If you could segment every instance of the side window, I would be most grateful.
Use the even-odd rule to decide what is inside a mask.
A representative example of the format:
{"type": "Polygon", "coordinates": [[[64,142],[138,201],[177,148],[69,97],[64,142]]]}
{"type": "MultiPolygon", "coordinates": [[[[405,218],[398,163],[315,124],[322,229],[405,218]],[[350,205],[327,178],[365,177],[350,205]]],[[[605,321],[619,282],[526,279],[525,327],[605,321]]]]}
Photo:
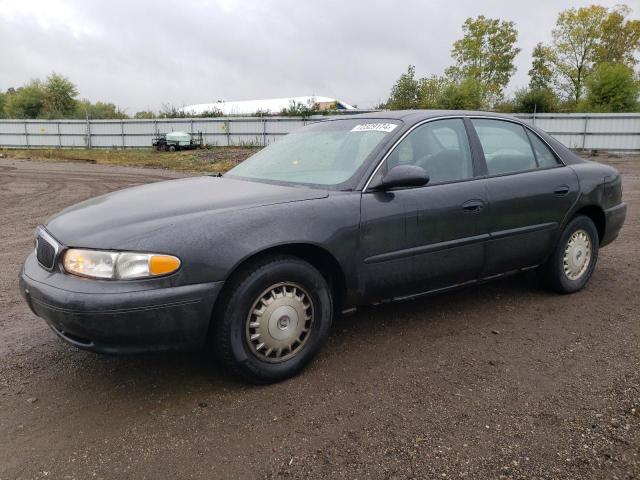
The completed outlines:
{"type": "Polygon", "coordinates": [[[408,164],[416,165],[424,168],[430,179],[429,184],[448,182],[473,178],[473,166],[466,131],[462,119],[448,119],[429,122],[413,130],[393,151],[387,159],[385,167],[387,171],[397,165],[408,164]]]}
{"type": "Polygon", "coordinates": [[[528,135],[531,141],[540,168],[547,168],[557,166],[558,162],[555,156],[538,136],[531,132],[532,131],[527,131],[527,135],[528,135]]]}
{"type": "Polygon", "coordinates": [[[509,173],[529,170],[537,168],[536,160],[526,133],[523,127],[517,124],[506,121],[483,119],[472,119],[472,123],[478,135],[484,154],[489,175],[509,173]]]}

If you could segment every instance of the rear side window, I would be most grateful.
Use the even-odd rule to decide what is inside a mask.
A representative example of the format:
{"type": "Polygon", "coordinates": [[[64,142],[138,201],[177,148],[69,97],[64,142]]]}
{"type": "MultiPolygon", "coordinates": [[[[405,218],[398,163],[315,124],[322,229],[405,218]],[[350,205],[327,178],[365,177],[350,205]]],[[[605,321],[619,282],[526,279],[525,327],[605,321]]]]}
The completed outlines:
{"type": "Polygon", "coordinates": [[[531,141],[540,168],[547,168],[557,166],[558,162],[555,156],[539,137],[530,131],[526,131],[531,141]]]}
{"type": "Polygon", "coordinates": [[[473,165],[466,132],[462,119],[447,119],[428,122],[416,128],[395,148],[386,160],[386,169],[388,170],[398,165],[407,164],[420,166],[425,170],[430,179],[429,184],[457,181],[473,178],[473,165]]]}
{"type": "Polygon", "coordinates": [[[531,170],[537,168],[536,159],[532,149],[531,144],[523,127],[515,123],[506,121],[486,119],[472,119],[472,123],[478,135],[484,154],[489,175],[494,175],[531,170]]]}

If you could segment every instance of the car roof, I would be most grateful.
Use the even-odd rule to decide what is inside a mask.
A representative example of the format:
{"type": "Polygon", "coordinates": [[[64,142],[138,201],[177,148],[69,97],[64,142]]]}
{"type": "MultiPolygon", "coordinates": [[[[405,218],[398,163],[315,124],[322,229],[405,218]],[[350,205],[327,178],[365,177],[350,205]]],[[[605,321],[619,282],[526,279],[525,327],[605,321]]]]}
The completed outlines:
{"type": "MultiPolygon", "coordinates": [[[[427,119],[448,117],[475,116],[490,117],[498,119],[503,119],[516,122],[522,124],[526,123],[514,116],[492,112],[467,110],[437,110],[409,110],[379,111],[353,115],[349,115],[332,117],[332,119],[348,118],[351,119],[379,119],[400,120],[405,124],[405,128],[410,128],[415,124],[427,119]]],[[[542,130],[533,125],[528,124],[527,128],[535,131],[538,135],[543,137],[547,143],[551,145],[556,153],[562,160],[566,164],[584,163],[585,160],[576,155],[560,142],[542,130]]]]}
{"type": "Polygon", "coordinates": [[[348,118],[360,118],[401,120],[409,125],[426,119],[433,118],[455,116],[486,116],[511,120],[521,121],[511,115],[497,114],[493,112],[461,110],[397,110],[395,111],[380,111],[353,115],[349,115],[348,118]]]}

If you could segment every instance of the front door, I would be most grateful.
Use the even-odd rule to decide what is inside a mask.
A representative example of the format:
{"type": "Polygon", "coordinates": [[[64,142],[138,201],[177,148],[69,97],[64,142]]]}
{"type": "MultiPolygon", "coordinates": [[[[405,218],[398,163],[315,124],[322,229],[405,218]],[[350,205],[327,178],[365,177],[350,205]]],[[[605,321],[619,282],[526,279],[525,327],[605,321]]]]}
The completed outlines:
{"type": "Polygon", "coordinates": [[[473,160],[464,123],[461,118],[430,121],[415,128],[389,154],[377,175],[383,175],[397,164],[412,164],[424,168],[431,180],[423,187],[400,189],[384,192],[364,191],[362,197],[361,259],[363,290],[368,298],[389,298],[428,291],[476,280],[483,269],[485,242],[488,238],[487,207],[485,180],[478,177],[478,170],[473,160]]]}

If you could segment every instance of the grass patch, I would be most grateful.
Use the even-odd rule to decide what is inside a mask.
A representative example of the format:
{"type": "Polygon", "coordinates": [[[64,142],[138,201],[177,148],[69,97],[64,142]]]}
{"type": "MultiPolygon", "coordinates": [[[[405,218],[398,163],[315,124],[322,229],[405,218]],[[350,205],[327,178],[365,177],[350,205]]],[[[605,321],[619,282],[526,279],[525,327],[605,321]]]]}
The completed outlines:
{"type": "Polygon", "coordinates": [[[259,147],[210,147],[205,149],[170,152],[158,152],[153,149],[21,149],[0,149],[0,154],[7,158],[60,162],[83,162],[124,166],[166,169],[178,171],[214,173],[224,173],[260,149],[259,147]]]}

